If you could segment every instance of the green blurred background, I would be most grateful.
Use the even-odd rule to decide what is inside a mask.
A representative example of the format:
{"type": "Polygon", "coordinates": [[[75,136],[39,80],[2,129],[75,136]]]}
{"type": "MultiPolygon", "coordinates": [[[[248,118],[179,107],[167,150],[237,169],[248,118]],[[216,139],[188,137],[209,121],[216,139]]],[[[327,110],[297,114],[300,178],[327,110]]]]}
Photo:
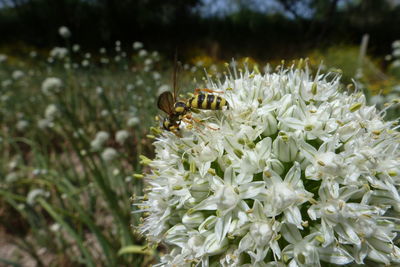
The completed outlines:
{"type": "Polygon", "coordinates": [[[399,119],[400,74],[400,23],[400,1],[350,0],[121,0],[0,0],[0,266],[149,266],[166,250],[161,244],[148,245],[134,227],[140,224],[142,213],[133,213],[144,196],[142,174],[148,170],[147,164],[154,153],[151,143],[161,131],[159,117],[164,115],[156,107],[157,95],[172,88],[174,57],[176,50],[181,64],[178,75],[178,85],[183,95],[205,85],[206,77],[219,78],[233,66],[268,73],[280,64],[289,66],[303,57],[312,70],[342,72],[343,90],[364,91],[370,103],[382,109],[387,119],[399,119]]]}

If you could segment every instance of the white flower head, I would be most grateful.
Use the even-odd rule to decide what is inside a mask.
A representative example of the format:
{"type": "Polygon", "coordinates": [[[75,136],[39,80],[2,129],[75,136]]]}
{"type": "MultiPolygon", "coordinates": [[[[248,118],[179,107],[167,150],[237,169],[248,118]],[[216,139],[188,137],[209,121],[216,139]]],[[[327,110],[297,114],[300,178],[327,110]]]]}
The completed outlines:
{"type": "Polygon", "coordinates": [[[8,173],[5,177],[5,181],[6,183],[10,183],[10,184],[18,181],[21,177],[21,175],[17,172],[12,172],[8,173]]]}
{"type": "Polygon", "coordinates": [[[13,82],[11,79],[6,79],[8,80],[3,80],[1,83],[2,88],[6,88],[10,86],[13,82]]]}
{"type": "Polygon", "coordinates": [[[286,69],[281,67],[277,72],[255,73],[233,69],[224,81],[208,81],[207,88],[224,93],[218,94],[229,102],[229,109],[192,111],[193,121],[181,121],[179,136],[165,130],[154,142],[156,154],[154,160],[144,160],[153,170],[145,176],[149,186],[140,208],[147,214],[139,228],[151,242],[163,242],[170,250],[161,260],[161,266],[183,266],[191,262],[206,266],[288,266],[324,266],[328,264],[344,265],[351,263],[362,264],[367,260],[388,265],[400,264],[400,251],[394,242],[399,228],[400,196],[400,134],[394,130],[396,123],[384,121],[380,112],[366,104],[365,97],[360,93],[349,94],[341,91],[340,77],[333,73],[312,75],[307,67],[286,69]]]}
{"type": "Polygon", "coordinates": [[[115,159],[118,155],[117,151],[113,148],[109,147],[107,148],[102,152],[101,157],[104,161],[109,162],[115,159]]]}
{"type": "Polygon", "coordinates": [[[108,64],[110,62],[109,58],[102,57],[100,60],[101,63],[104,64],[108,64]]]}
{"type": "Polygon", "coordinates": [[[144,57],[147,56],[148,52],[144,49],[141,49],[138,53],[138,54],[140,57],[144,57]]]}
{"type": "Polygon", "coordinates": [[[136,126],[140,123],[140,119],[138,117],[134,116],[132,117],[130,117],[127,122],[127,125],[130,127],[134,127],[136,126]]]}
{"type": "Polygon", "coordinates": [[[88,67],[90,64],[89,60],[85,59],[83,61],[82,59],[81,65],[84,67],[88,67]]]}
{"type": "Polygon", "coordinates": [[[73,52],[78,52],[80,49],[80,45],[78,44],[74,44],[72,47],[73,52]]]}
{"type": "Polygon", "coordinates": [[[400,48],[400,40],[397,40],[392,43],[392,48],[395,49],[400,48]]]}
{"type": "Polygon", "coordinates": [[[23,131],[29,126],[29,122],[25,120],[19,120],[16,125],[16,127],[19,131],[23,131]]]}
{"type": "Polygon", "coordinates": [[[68,53],[68,49],[64,47],[54,47],[50,52],[50,58],[52,59],[54,58],[58,59],[62,59],[66,57],[68,53]]]}
{"type": "Polygon", "coordinates": [[[62,229],[60,228],[62,228],[60,224],[57,223],[53,223],[49,228],[52,232],[57,233],[62,229]]]}
{"type": "Polygon", "coordinates": [[[37,125],[40,129],[44,130],[48,128],[50,128],[54,126],[54,123],[52,122],[53,121],[46,118],[42,118],[44,119],[39,119],[37,123],[37,125]]]}
{"type": "Polygon", "coordinates": [[[135,87],[136,86],[130,83],[126,85],[126,90],[127,92],[131,92],[135,87]]]}
{"type": "Polygon", "coordinates": [[[134,42],[132,46],[134,50],[138,50],[142,48],[143,48],[143,43],[137,41],[135,42],[134,42]]]}
{"type": "Polygon", "coordinates": [[[7,55],[4,54],[0,54],[0,63],[5,62],[7,59],[8,58],[7,55]]]}
{"type": "Polygon", "coordinates": [[[45,118],[51,121],[52,121],[59,115],[59,111],[56,105],[55,104],[51,104],[47,106],[45,112],[45,118]]]}
{"type": "Polygon", "coordinates": [[[160,73],[155,71],[155,72],[152,73],[153,79],[157,81],[161,79],[161,74],[160,73]]]}
{"type": "Polygon", "coordinates": [[[47,77],[42,83],[41,88],[42,92],[46,95],[50,95],[55,93],[59,93],[60,92],[63,85],[62,80],[56,77],[47,77]]]}
{"type": "Polygon", "coordinates": [[[61,26],[58,31],[60,36],[66,39],[68,39],[71,35],[71,33],[69,29],[65,26],[61,26]]]}
{"type": "Polygon", "coordinates": [[[97,133],[95,137],[91,142],[91,148],[95,151],[97,151],[101,149],[108,140],[110,137],[109,133],[104,131],[101,131],[97,133]]]}
{"type": "Polygon", "coordinates": [[[18,80],[25,76],[25,73],[23,71],[19,70],[15,70],[14,72],[13,70],[12,77],[14,80],[18,80]]]}
{"type": "Polygon", "coordinates": [[[120,144],[121,145],[123,145],[129,137],[130,135],[128,131],[124,130],[118,130],[120,131],[116,132],[115,137],[116,142],[120,144]]]}
{"type": "Polygon", "coordinates": [[[30,191],[27,196],[26,201],[29,205],[34,205],[36,202],[37,198],[42,197],[46,198],[50,196],[50,194],[49,192],[42,189],[34,189],[30,191]]]}

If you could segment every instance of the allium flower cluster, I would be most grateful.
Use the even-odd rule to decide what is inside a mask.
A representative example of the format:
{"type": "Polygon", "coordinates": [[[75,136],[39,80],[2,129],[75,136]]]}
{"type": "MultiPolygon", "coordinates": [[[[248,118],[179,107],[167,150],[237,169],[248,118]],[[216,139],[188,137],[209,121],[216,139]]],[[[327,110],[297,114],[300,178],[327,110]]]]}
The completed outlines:
{"type": "Polygon", "coordinates": [[[140,206],[146,217],[139,228],[151,243],[164,243],[168,250],[159,263],[166,266],[220,266],[324,266],[328,263],[343,265],[351,263],[363,264],[365,260],[386,264],[400,264],[400,251],[395,242],[399,225],[400,197],[399,193],[400,175],[400,136],[392,122],[385,122],[374,106],[367,106],[364,94],[341,92],[340,76],[330,73],[311,77],[308,68],[282,69],[276,73],[261,74],[234,71],[235,75],[227,77],[223,83],[209,81],[208,88],[225,92],[220,95],[228,100],[230,109],[221,111],[203,110],[192,115],[205,123],[181,124],[182,138],[166,131],[155,141],[156,155],[154,160],[145,160],[152,170],[146,177],[148,186],[140,206]]]}

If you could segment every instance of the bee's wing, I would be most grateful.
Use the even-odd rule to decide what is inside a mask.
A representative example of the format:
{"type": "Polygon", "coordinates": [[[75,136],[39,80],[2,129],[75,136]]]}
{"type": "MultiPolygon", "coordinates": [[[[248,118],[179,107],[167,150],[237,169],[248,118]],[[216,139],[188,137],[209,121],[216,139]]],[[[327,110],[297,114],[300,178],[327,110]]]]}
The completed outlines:
{"type": "Polygon", "coordinates": [[[178,94],[180,89],[178,83],[177,85],[179,71],[181,66],[181,62],[178,61],[177,49],[175,50],[174,61],[173,79],[173,98],[175,103],[177,100],[178,94]]]}
{"type": "Polygon", "coordinates": [[[169,91],[165,91],[167,92],[164,92],[159,96],[157,106],[158,104],[158,108],[162,110],[168,114],[173,114],[174,108],[174,99],[172,93],[169,91]]]}

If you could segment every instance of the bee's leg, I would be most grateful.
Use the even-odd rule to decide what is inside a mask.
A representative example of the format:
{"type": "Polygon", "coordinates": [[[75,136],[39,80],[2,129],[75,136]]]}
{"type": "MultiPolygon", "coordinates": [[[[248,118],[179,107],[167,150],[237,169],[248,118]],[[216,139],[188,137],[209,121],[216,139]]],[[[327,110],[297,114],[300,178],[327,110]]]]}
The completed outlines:
{"type": "Polygon", "coordinates": [[[194,128],[201,133],[204,134],[204,133],[200,128],[193,124],[193,118],[191,117],[189,118],[182,118],[182,122],[183,121],[188,124],[187,128],[194,128]]]}
{"type": "Polygon", "coordinates": [[[200,124],[204,125],[206,127],[211,130],[219,130],[219,128],[215,128],[210,126],[206,124],[200,120],[197,119],[193,117],[189,114],[186,114],[184,118],[183,119],[186,123],[186,120],[190,121],[189,124],[190,122],[193,126],[193,123],[191,121],[193,121],[200,124]]]}
{"type": "Polygon", "coordinates": [[[182,136],[179,130],[179,128],[172,128],[171,131],[173,133],[179,138],[183,137],[182,136]]]}
{"type": "Polygon", "coordinates": [[[179,138],[182,138],[182,136],[180,132],[176,130],[173,130],[175,131],[171,131],[179,138]]]}
{"type": "Polygon", "coordinates": [[[210,89],[204,88],[196,88],[195,90],[195,94],[198,94],[203,91],[203,92],[212,93],[218,93],[222,94],[225,92],[221,91],[218,91],[210,89]]]}

